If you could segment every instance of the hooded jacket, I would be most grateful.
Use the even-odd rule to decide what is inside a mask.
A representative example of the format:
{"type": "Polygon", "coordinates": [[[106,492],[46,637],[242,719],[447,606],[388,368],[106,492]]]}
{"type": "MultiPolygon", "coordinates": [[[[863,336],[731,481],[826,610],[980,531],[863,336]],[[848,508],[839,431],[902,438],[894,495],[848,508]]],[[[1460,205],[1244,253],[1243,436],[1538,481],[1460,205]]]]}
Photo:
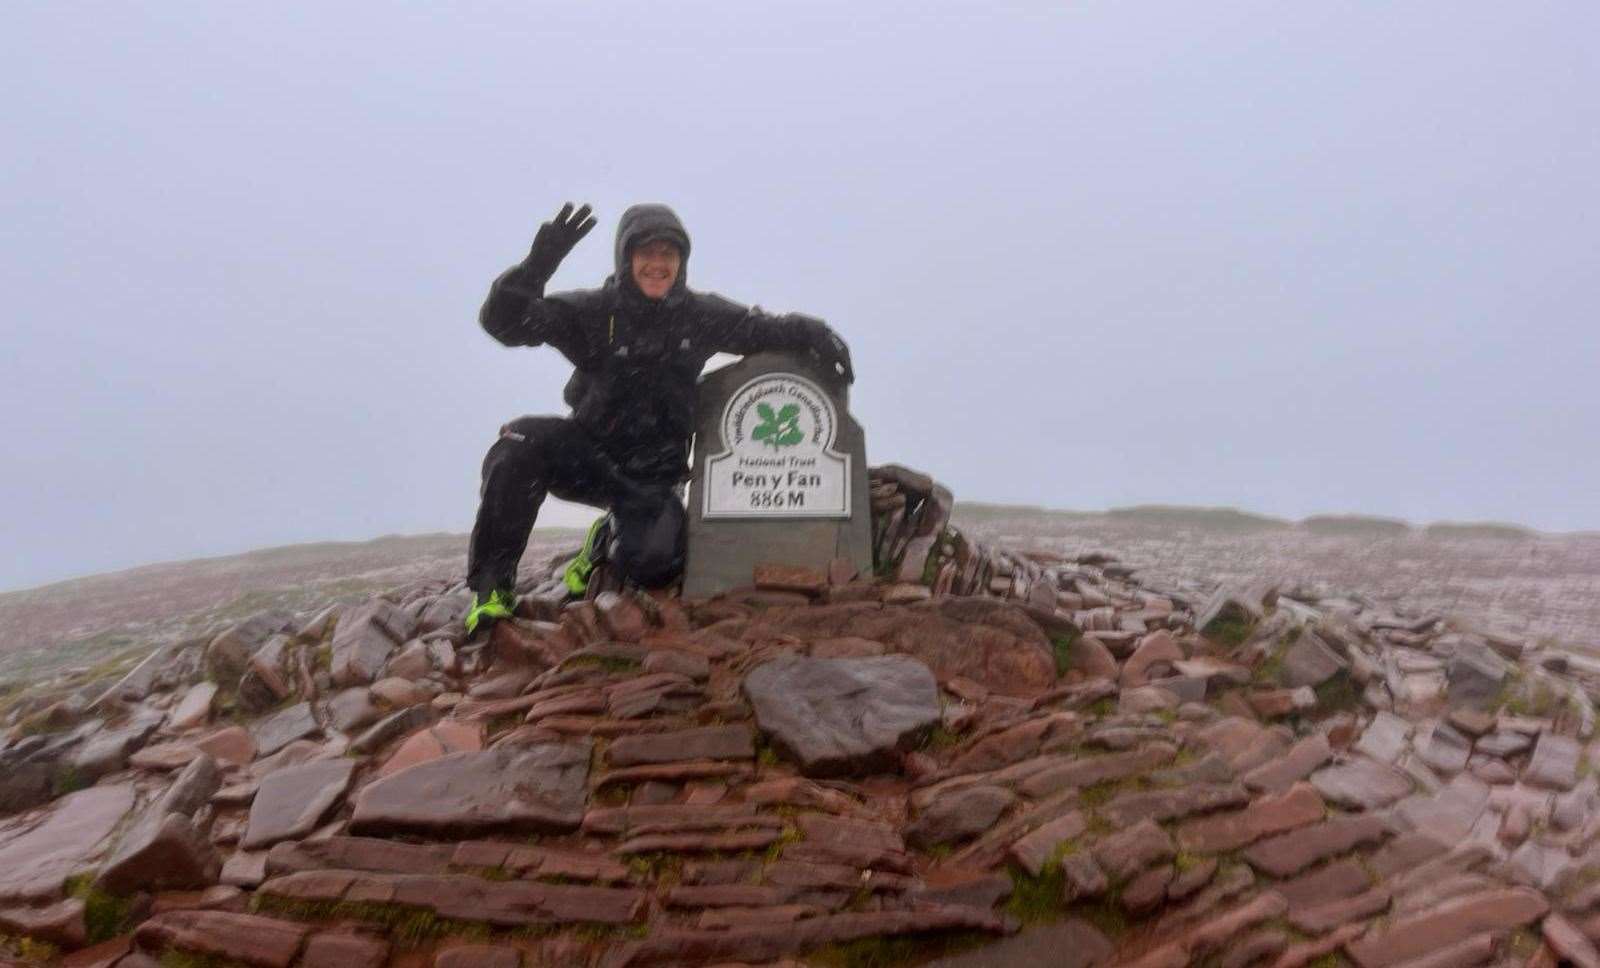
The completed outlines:
{"type": "Polygon", "coordinates": [[[803,350],[817,347],[830,331],[820,320],[798,314],[772,315],[713,294],[695,292],[686,286],[690,239],[680,220],[666,205],[650,204],[631,206],[619,220],[614,250],[615,271],[599,288],[544,294],[546,279],[537,277],[522,263],[496,278],[480,313],[480,323],[491,336],[506,346],[551,345],[575,366],[563,394],[576,419],[630,477],[665,483],[685,479],[698,376],[713,353],[724,352],[742,355],[767,350],[803,350]],[[672,289],[660,301],[646,298],[631,278],[632,248],[657,238],[676,243],[683,259],[672,289]]]}

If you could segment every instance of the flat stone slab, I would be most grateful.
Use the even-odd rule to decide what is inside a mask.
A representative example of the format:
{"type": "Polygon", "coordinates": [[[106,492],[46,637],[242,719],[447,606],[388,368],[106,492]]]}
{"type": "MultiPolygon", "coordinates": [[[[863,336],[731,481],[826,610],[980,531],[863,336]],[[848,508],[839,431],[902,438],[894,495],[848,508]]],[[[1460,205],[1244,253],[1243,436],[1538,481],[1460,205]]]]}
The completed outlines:
{"type": "Polygon", "coordinates": [[[1170,761],[1176,755],[1177,747],[1163,742],[1150,742],[1133,751],[1093,757],[1072,758],[1028,776],[1018,784],[1018,789],[1027,796],[1039,798],[1072,788],[1080,788],[1122,779],[1149,771],[1170,761]]]}
{"type": "Polygon", "coordinates": [[[753,733],[747,725],[730,725],[699,728],[662,733],[620,737],[612,743],[606,754],[609,764],[618,767],[648,764],[668,763],[704,759],[754,759],[756,754],[753,733]]]}
{"type": "Polygon", "coordinates": [[[1016,799],[1016,795],[1006,788],[989,785],[977,785],[962,789],[938,799],[919,815],[906,829],[905,835],[908,842],[919,849],[926,849],[939,844],[953,843],[976,835],[991,828],[1016,799]]]}
{"type": "Polygon", "coordinates": [[[332,641],[332,674],[336,685],[344,687],[370,683],[377,679],[386,663],[399,644],[409,638],[415,629],[416,620],[398,606],[381,599],[375,599],[340,616],[332,641]]]}
{"type": "Polygon", "coordinates": [[[1291,831],[1260,842],[1246,850],[1244,856],[1250,865],[1273,876],[1281,878],[1297,873],[1326,858],[1347,852],[1358,846],[1378,843],[1389,833],[1381,818],[1370,815],[1348,817],[1338,817],[1307,827],[1291,831]]]}
{"type": "Polygon", "coordinates": [[[1547,913],[1549,905],[1539,893],[1524,888],[1485,892],[1449,901],[1422,913],[1393,919],[1386,929],[1376,930],[1346,945],[1345,952],[1363,968],[1384,968],[1427,955],[1479,933],[1508,931],[1535,921],[1547,913]]]}
{"type": "Polygon", "coordinates": [[[1329,803],[1342,807],[1363,810],[1372,810],[1387,806],[1410,794],[1413,788],[1412,780],[1403,773],[1386,764],[1362,757],[1319,770],[1311,775],[1310,782],[1329,803]]]}
{"type": "Polygon", "coordinates": [[[1247,788],[1255,792],[1282,793],[1323,765],[1331,758],[1332,752],[1326,737],[1320,732],[1298,742],[1282,757],[1259,766],[1243,776],[1242,780],[1247,788]]]}
{"type": "Polygon", "coordinates": [[[1215,814],[1186,821],[1177,828],[1178,843],[1186,850],[1208,853],[1217,853],[1239,849],[1265,837],[1284,832],[1322,820],[1325,813],[1324,801],[1313,786],[1301,783],[1278,795],[1264,795],[1240,811],[1215,814]]]}
{"type": "Polygon", "coordinates": [[[316,901],[364,900],[430,909],[442,917],[513,927],[518,926],[572,923],[627,924],[640,920],[646,908],[646,893],[637,889],[548,884],[528,881],[492,881],[473,875],[414,875],[345,871],[307,871],[273,878],[257,889],[259,894],[316,901]]]}
{"type": "Polygon", "coordinates": [[[501,829],[535,832],[566,832],[577,828],[583,819],[592,744],[586,742],[545,744],[453,754],[407,768],[369,784],[356,797],[350,832],[380,835],[401,832],[444,835],[501,829]]]}
{"type": "Polygon", "coordinates": [[[310,702],[302,702],[289,707],[257,723],[252,732],[258,756],[268,756],[297,740],[321,735],[321,727],[315,717],[310,702]]]}
{"type": "Polygon", "coordinates": [[[1436,794],[1417,794],[1400,801],[1391,811],[1393,817],[1411,829],[1448,842],[1453,842],[1467,837],[1485,809],[1489,794],[1488,786],[1463,773],[1436,794]]]}
{"type": "Polygon", "coordinates": [[[1349,664],[1313,632],[1307,631],[1302,633],[1284,653],[1281,674],[1282,683],[1291,688],[1303,686],[1318,686],[1345,670],[1349,664]]]}
{"type": "Polygon", "coordinates": [[[1250,801],[1249,793],[1239,784],[1210,784],[1198,783],[1175,789],[1134,791],[1117,797],[1100,808],[1100,815],[1113,826],[1126,827],[1146,819],[1163,822],[1220,809],[1242,806],[1250,801]]]}
{"type": "Polygon", "coordinates": [[[1475,752],[1493,757],[1505,758],[1525,751],[1533,745],[1533,737],[1519,732],[1495,732],[1477,739],[1475,752]]]}
{"type": "Polygon", "coordinates": [[[247,850],[261,849],[282,840],[295,839],[311,833],[327,812],[342,799],[349,786],[356,764],[354,760],[340,758],[312,762],[275,771],[264,778],[252,803],[248,826],[240,845],[247,850]]]}
{"type": "Polygon", "coordinates": [[[213,702],[218,690],[217,684],[209,681],[203,681],[191,687],[183,696],[174,709],[169,719],[169,727],[174,730],[184,730],[204,724],[210,717],[213,702]]]}
{"type": "Polygon", "coordinates": [[[1091,968],[1108,962],[1113,954],[1113,944],[1102,934],[1084,920],[1073,919],[1054,924],[1027,929],[1011,938],[983,946],[977,949],[929,963],[926,968],[1015,968],[1028,965],[1049,965],[1053,968],[1091,968]]]}
{"type": "Polygon", "coordinates": [[[1472,749],[1472,741],[1445,723],[1439,723],[1433,728],[1426,741],[1418,744],[1418,755],[1424,763],[1443,774],[1454,774],[1465,768],[1472,749]]]}
{"type": "Polygon", "coordinates": [[[1412,728],[1409,722],[1387,711],[1379,711],[1363,733],[1354,748],[1356,752],[1361,753],[1381,762],[1393,764],[1405,750],[1412,728]]]}
{"type": "Polygon", "coordinates": [[[191,953],[221,958],[262,968],[287,968],[293,961],[310,929],[305,925],[247,914],[216,911],[179,910],[159,914],[142,924],[135,935],[141,948],[158,951],[174,948],[191,953]]]}
{"type": "Polygon", "coordinates": [[[196,829],[188,817],[176,812],[150,818],[135,827],[118,846],[116,855],[103,866],[96,879],[96,885],[112,894],[127,895],[137,890],[171,890],[202,889],[216,883],[222,863],[211,843],[196,829]]]}
{"type": "Polygon", "coordinates": [[[1549,789],[1570,790],[1576,785],[1578,767],[1583,754],[1582,748],[1576,740],[1547,732],[1540,735],[1531,760],[1522,777],[1524,783],[1549,789]]]}
{"type": "Polygon", "coordinates": [[[1172,859],[1176,853],[1171,838],[1155,821],[1145,820],[1126,829],[1107,836],[1093,847],[1092,853],[1099,866],[1110,876],[1119,880],[1126,879],[1155,864],[1172,859]]]}
{"type": "Polygon", "coordinates": [[[1032,875],[1039,876],[1060,845],[1081,835],[1087,828],[1087,821],[1079,811],[1072,811],[1043,825],[1020,838],[1011,847],[1009,856],[1032,875]]]}
{"type": "Polygon", "coordinates": [[[63,798],[42,818],[15,818],[0,826],[0,903],[49,901],[62,896],[64,880],[78,871],[134,805],[135,793],[131,784],[86,789],[63,798]]]}
{"type": "Polygon", "coordinates": [[[406,768],[453,753],[481,751],[484,744],[484,730],[481,724],[447,720],[416,732],[404,741],[379,769],[378,776],[387,776],[406,768]]]}
{"type": "Polygon", "coordinates": [[[757,724],[781,753],[796,761],[807,776],[834,776],[885,771],[897,767],[900,754],[941,719],[937,685],[928,665],[904,654],[868,658],[831,659],[785,656],[759,666],[747,676],[742,687],[754,710],[757,724]]]}

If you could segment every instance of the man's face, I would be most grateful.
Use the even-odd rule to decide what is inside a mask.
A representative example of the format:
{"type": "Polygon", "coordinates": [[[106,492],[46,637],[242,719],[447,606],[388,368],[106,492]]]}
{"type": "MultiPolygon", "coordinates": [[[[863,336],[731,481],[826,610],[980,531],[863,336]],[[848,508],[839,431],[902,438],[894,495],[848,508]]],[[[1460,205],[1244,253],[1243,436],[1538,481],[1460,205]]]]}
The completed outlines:
{"type": "Polygon", "coordinates": [[[681,258],[678,248],[669,241],[657,239],[633,248],[631,254],[631,267],[634,282],[641,293],[649,299],[662,299],[670,292],[677,278],[681,264],[681,258]]]}

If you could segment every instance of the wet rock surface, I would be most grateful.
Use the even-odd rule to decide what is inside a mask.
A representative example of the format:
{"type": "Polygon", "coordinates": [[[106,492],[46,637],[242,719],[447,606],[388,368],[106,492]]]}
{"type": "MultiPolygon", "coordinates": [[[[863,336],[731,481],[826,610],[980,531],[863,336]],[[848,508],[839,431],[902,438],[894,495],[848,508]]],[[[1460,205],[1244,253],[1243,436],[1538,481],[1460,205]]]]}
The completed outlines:
{"type": "Polygon", "coordinates": [[[521,618],[474,642],[456,627],[466,595],[456,582],[415,582],[363,603],[291,614],[269,610],[156,653],[129,673],[16,714],[0,741],[0,964],[375,966],[801,964],[931,964],[1204,965],[1213,968],[1596,963],[1600,924],[1600,792],[1590,765],[1594,710],[1580,661],[1360,597],[1238,583],[1198,589],[1145,581],[1104,554],[1068,558],[981,545],[948,528],[949,494],[904,468],[872,478],[882,580],[771,564],[744,589],[705,602],[637,593],[597,575],[593,601],[565,601],[554,560],[525,584],[521,618]]]}
{"type": "Polygon", "coordinates": [[[533,832],[560,832],[575,829],[582,820],[592,748],[588,742],[547,744],[453,754],[407,768],[368,784],[357,796],[351,820],[352,830],[373,832],[462,833],[500,829],[533,832]]]}
{"type": "Polygon", "coordinates": [[[934,675],[923,662],[906,656],[848,659],[816,659],[786,655],[757,667],[745,679],[743,689],[754,712],[757,725],[779,751],[795,760],[806,775],[831,776],[882,771],[896,766],[897,755],[910,749],[916,739],[940,721],[939,697],[934,675]]]}

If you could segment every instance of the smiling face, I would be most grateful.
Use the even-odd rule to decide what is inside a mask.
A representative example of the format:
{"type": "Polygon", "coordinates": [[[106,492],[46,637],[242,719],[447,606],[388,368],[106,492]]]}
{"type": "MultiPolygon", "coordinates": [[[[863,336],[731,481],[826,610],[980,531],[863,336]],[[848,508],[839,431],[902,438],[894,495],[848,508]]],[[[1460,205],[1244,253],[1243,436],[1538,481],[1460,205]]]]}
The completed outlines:
{"type": "Polygon", "coordinates": [[[631,251],[631,271],[635,285],[644,296],[653,300],[664,298],[672,289],[681,267],[681,255],[677,246],[666,240],[656,239],[634,247],[631,251]]]}

